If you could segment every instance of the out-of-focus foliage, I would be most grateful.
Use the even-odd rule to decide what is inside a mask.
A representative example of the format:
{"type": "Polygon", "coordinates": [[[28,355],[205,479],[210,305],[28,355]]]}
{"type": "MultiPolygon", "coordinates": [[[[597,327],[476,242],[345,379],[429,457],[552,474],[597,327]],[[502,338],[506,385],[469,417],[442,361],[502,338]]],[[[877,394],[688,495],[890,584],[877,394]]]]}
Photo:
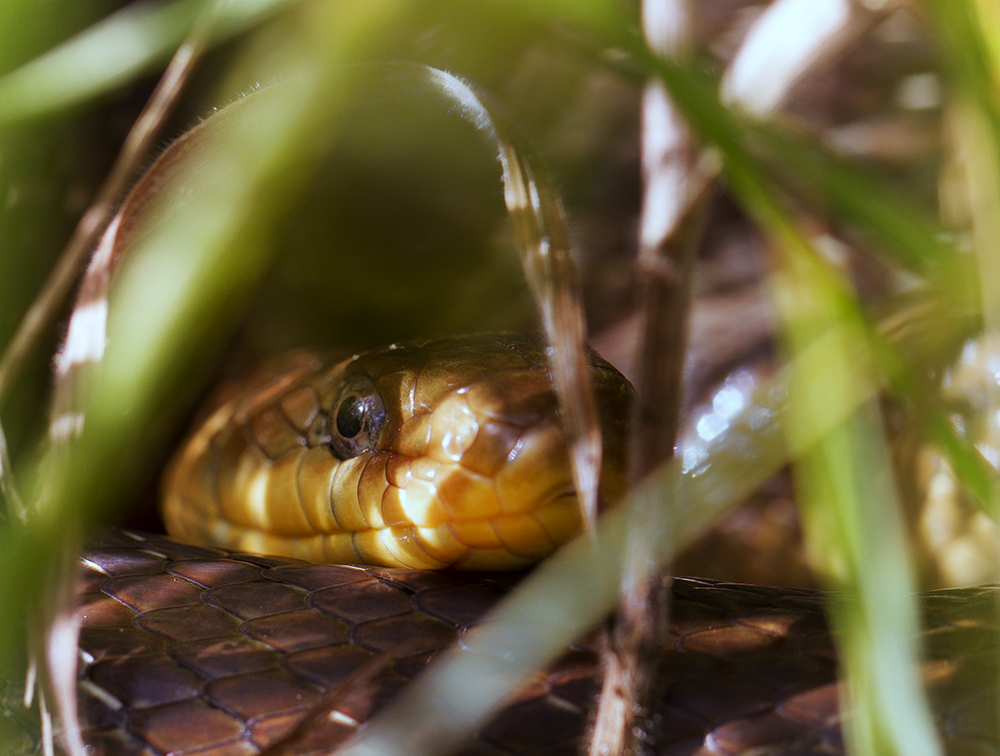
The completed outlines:
{"type": "MultiPolygon", "coordinates": [[[[216,168],[187,176],[197,199],[130,264],[113,304],[108,359],[94,381],[84,438],[57,468],[45,468],[51,505],[27,530],[0,528],[0,596],[10,608],[0,626],[8,661],[20,650],[19,617],[35,596],[64,524],[91,514],[107,515],[124,490],[146,487],[179,426],[178,417],[214,372],[227,374],[285,348],[302,344],[349,350],[433,332],[532,327],[536,323],[504,211],[497,162],[474,131],[433,104],[346,106],[367,96],[352,89],[351,64],[374,61],[414,61],[454,72],[487,93],[539,150],[567,204],[596,327],[610,323],[630,307],[628,259],[638,203],[637,99],[645,78],[661,78],[700,141],[718,154],[723,184],[765,234],[785,304],[791,399],[787,408],[770,393],[764,402],[789,437],[744,417],[759,433],[720,438],[707,462],[682,474],[677,463],[633,494],[663,499],[668,532],[694,535],[758,481],[741,463],[755,460],[754,475],[773,472],[791,456],[805,459],[797,469],[817,563],[841,588],[856,589],[864,599],[839,615],[855,690],[876,690],[863,713],[875,722],[865,743],[871,752],[903,752],[906,735],[930,742],[916,705],[894,714],[879,707],[908,662],[905,654],[879,678],[868,680],[865,653],[907,644],[874,628],[891,627],[904,636],[913,628],[913,606],[890,598],[910,587],[904,568],[887,581],[881,560],[903,552],[895,524],[893,474],[875,392],[883,387],[916,415],[981,500],[992,496],[994,471],[972,443],[951,426],[935,389],[946,364],[981,321],[996,327],[995,227],[998,200],[997,29],[987,3],[928,0],[925,11],[939,29],[949,115],[964,162],[943,203],[962,211],[938,221],[926,197],[877,164],[860,166],[824,148],[824,135],[747,119],[718,100],[719,59],[703,51],[693,68],[657,59],[643,44],[630,9],[597,0],[409,4],[382,0],[368,3],[292,3],[264,19],[254,15],[277,4],[226,11],[237,17],[207,60],[169,127],[175,135],[243,94],[282,82],[268,107],[229,111],[240,138],[219,138],[216,168]],[[893,283],[869,298],[845,270],[818,255],[817,239],[839,234],[856,242],[856,255],[893,283]],[[905,320],[910,340],[891,334],[885,312],[905,320]],[[811,393],[824,380],[835,381],[839,403],[811,393]],[[893,544],[888,551],[871,542],[872,531],[893,544]],[[823,273],[801,276],[803,260],[823,273]],[[862,492],[874,501],[859,510],[862,492]]],[[[129,8],[109,33],[61,49],[60,67],[25,69],[40,80],[78,67],[79,90],[54,80],[47,105],[31,112],[17,78],[0,79],[0,167],[0,344],[6,343],[60,249],[150,87],[142,78],[118,84],[85,43],[101,45],[102,61],[126,60],[152,64],[195,14],[193,2],[129,8]],[[174,24],[148,24],[160,12],[174,24]]],[[[0,7],[0,74],[7,74],[112,10],[98,3],[46,6],[12,0],[0,7]]],[[[35,447],[43,422],[47,368],[58,335],[53,332],[0,412],[27,495],[35,493],[35,447]]],[[[594,603],[564,626],[575,629],[593,619],[594,603]]],[[[544,650],[525,648],[523,657],[536,662],[544,650]]],[[[546,653],[563,643],[549,636],[546,653]]]]}

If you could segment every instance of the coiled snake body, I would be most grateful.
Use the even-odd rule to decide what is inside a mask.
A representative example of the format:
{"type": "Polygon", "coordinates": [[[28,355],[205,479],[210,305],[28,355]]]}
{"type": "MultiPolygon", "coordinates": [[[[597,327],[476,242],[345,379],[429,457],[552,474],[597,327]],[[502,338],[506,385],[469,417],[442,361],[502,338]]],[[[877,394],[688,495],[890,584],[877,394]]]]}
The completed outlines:
{"type": "MultiPolygon", "coordinates": [[[[541,347],[523,339],[503,338],[486,344],[471,339],[441,340],[383,350],[332,367],[306,354],[263,376],[241,394],[225,396],[181,453],[166,477],[164,512],[170,531],[200,547],[158,536],[113,532],[83,558],[80,696],[85,735],[96,754],[253,754],[282,742],[282,753],[321,753],[347,738],[441,650],[468,633],[479,617],[519,578],[513,573],[410,569],[432,567],[510,569],[547,554],[578,528],[566,449],[541,347]],[[351,691],[340,690],[346,678],[383,654],[388,661],[351,691]],[[331,692],[338,694],[334,714],[311,721],[308,714],[331,692]],[[309,563],[358,559],[388,566],[345,566],[309,563]],[[477,500],[486,503],[485,513],[470,509],[477,500]],[[251,556],[228,549],[285,556],[251,556]]],[[[674,583],[671,648],[660,672],[669,681],[647,738],[663,754],[812,754],[841,752],[835,658],[816,593],[678,579],[674,583]]],[[[952,753],[995,753],[996,646],[989,589],[931,595],[926,611],[929,676],[945,739],[952,753]]],[[[595,649],[586,640],[528,685],[462,751],[471,754],[575,754],[599,686],[595,649]]],[[[631,390],[613,368],[594,356],[592,364],[599,400],[606,415],[604,493],[609,500],[621,486],[623,425],[631,390]]]]}

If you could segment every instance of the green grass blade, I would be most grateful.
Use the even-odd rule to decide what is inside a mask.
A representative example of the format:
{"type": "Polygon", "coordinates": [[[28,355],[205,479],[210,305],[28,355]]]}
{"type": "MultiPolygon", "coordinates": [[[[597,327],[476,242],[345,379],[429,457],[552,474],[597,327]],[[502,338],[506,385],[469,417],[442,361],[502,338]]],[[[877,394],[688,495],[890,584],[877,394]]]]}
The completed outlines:
{"type": "MultiPolygon", "coordinates": [[[[941,753],[926,698],[916,673],[920,654],[915,637],[919,628],[915,582],[907,549],[907,536],[894,486],[894,473],[877,402],[869,401],[845,422],[838,425],[796,463],[795,470],[807,546],[812,562],[836,596],[829,607],[850,695],[845,734],[855,755],[897,754],[934,756],[941,753]]],[[[783,265],[774,277],[777,299],[784,317],[788,346],[795,359],[789,385],[791,412],[785,428],[792,438],[808,433],[827,416],[831,396],[847,390],[848,395],[866,394],[865,386],[879,385],[862,315],[821,261],[819,256],[783,215],[764,186],[753,175],[740,176],[734,187],[775,240],[783,265]],[[841,326],[846,339],[831,343],[811,360],[799,359],[833,325],[841,326]]]]}
{"type": "MultiPolygon", "coordinates": [[[[0,125],[22,122],[52,114],[87,102],[138,77],[169,57],[189,32],[205,4],[205,0],[172,0],[155,4],[139,4],[130,5],[64,43],[0,78],[0,125]]],[[[216,26],[216,39],[224,39],[243,31],[288,4],[291,0],[242,0],[223,4],[216,26]]]]}
{"type": "Polygon", "coordinates": [[[9,662],[16,653],[24,621],[64,543],[73,539],[76,523],[102,513],[114,489],[125,476],[108,474],[132,459],[145,426],[197,349],[223,338],[232,324],[233,311],[263,272],[272,247],[265,244],[271,229],[296,193],[311,165],[310,159],[332,136],[347,89],[345,62],[356,59],[386,25],[401,14],[401,4],[388,1],[325,8],[313,14],[307,33],[286,39],[303,63],[292,80],[234,104],[226,115],[201,132],[205,135],[199,157],[158,195],[159,211],[135,256],[127,262],[116,288],[109,319],[109,349],[83,395],[84,432],[69,454],[35,465],[34,476],[43,478],[49,495],[39,514],[22,528],[9,523],[0,528],[0,597],[10,609],[0,620],[0,645],[9,662]]]}
{"type": "Polygon", "coordinates": [[[478,632],[399,696],[340,756],[428,756],[446,751],[463,734],[482,722],[493,709],[536,669],[555,658],[566,646],[602,619],[617,604],[629,508],[643,506],[643,499],[653,499],[658,517],[652,524],[657,563],[666,564],[672,556],[794,458],[807,453],[875,396],[874,386],[855,379],[860,363],[851,364],[842,390],[829,398],[816,422],[788,439],[781,430],[789,415],[785,385],[802,363],[815,364],[831,349],[841,348],[847,336],[838,326],[804,349],[788,367],[760,386],[744,410],[732,419],[729,429],[712,440],[699,462],[682,471],[682,459],[664,464],[631,492],[624,502],[600,519],[596,539],[578,538],[536,569],[482,624],[478,632]],[[475,691],[456,700],[454,691],[475,691]]]}

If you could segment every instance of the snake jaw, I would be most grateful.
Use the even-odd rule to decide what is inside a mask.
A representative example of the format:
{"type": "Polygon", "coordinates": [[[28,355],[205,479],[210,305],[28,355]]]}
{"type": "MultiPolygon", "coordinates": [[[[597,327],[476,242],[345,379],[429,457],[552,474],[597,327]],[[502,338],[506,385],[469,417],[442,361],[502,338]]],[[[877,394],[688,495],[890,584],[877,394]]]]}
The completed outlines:
{"type": "MultiPolygon", "coordinates": [[[[579,531],[580,522],[566,442],[542,349],[536,343],[506,339],[490,344],[463,339],[446,339],[371,353],[331,367],[314,361],[291,378],[273,372],[222,406],[194,435],[169,469],[164,486],[164,517],[170,533],[189,541],[319,561],[358,562],[417,568],[517,569],[544,557],[579,531]],[[340,417],[345,399],[368,386],[362,405],[379,409],[376,426],[363,415],[340,417]],[[347,458],[333,436],[345,430],[360,452],[347,458]]],[[[605,425],[606,466],[602,491],[611,500],[622,480],[625,415],[632,391],[623,377],[595,356],[593,366],[599,402],[612,416],[605,425]]]]}

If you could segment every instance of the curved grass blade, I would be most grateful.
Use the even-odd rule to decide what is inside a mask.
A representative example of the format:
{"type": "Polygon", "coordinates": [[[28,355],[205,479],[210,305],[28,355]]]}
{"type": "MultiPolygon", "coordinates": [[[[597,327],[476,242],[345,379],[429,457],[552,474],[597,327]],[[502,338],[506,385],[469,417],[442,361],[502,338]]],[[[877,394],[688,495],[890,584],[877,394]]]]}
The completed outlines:
{"type": "MultiPolygon", "coordinates": [[[[177,51],[126,140],[115,163],[90,206],[78,223],[56,266],[0,357],[0,406],[24,363],[76,279],[85,256],[91,252],[142,161],[146,158],[165,120],[174,106],[203,52],[222,0],[211,0],[204,8],[189,36],[177,51]]],[[[79,363],[88,361],[90,355],[99,360],[103,353],[106,326],[107,288],[111,279],[110,267],[117,257],[101,256],[98,247],[81,284],[82,292],[70,317],[68,334],[57,359],[57,369],[50,438],[57,442],[71,434],[75,422],[70,422],[62,433],[56,425],[65,421],[64,413],[75,414],[71,393],[73,381],[67,373],[79,363]]]]}
{"type": "MultiPolygon", "coordinates": [[[[811,560],[836,596],[828,607],[850,692],[845,734],[854,754],[941,754],[928,704],[916,674],[919,651],[915,639],[919,627],[914,581],[901,514],[893,482],[894,475],[877,401],[871,400],[827,435],[794,465],[807,544],[811,560]]],[[[830,344],[815,361],[796,360],[789,386],[791,411],[785,429],[791,436],[809,432],[834,395],[845,390],[856,395],[877,384],[876,374],[850,370],[859,361],[872,367],[862,317],[810,247],[760,187],[745,181],[740,189],[778,245],[783,268],[773,276],[792,354],[799,355],[834,324],[839,324],[847,337],[843,344],[830,344]],[[861,388],[844,385],[851,380],[862,382],[861,388]]]]}
{"type": "Polygon", "coordinates": [[[0,620],[0,651],[9,663],[17,647],[24,616],[43,588],[49,565],[55,564],[84,517],[100,512],[118,476],[107,474],[129,459],[145,423],[194,348],[193,335],[224,331],[225,312],[262,273],[268,255],[262,241],[308,169],[313,149],[329,140],[348,85],[342,64],[357,57],[401,11],[401,4],[387,1],[356,6],[328,6],[314,12],[304,34],[288,41],[305,62],[293,81],[236,105],[205,134],[202,158],[191,171],[178,172],[174,185],[181,191],[158,194],[158,214],[116,286],[109,315],[109,346],[102,364],[82,387],[80,398],[88,421],[76,445],[53,461],[37,463],[26,477],[32,483],[44,476],[48,499],[24,527],[0,526],[0,598],[9,609],[0,620]]]}
{"type": "MultiPolygon", "coordinates": [[[[68,450],[62,447],[81,433],[85,417],[78,393],[90,370],[104,357],[109,289],[115,266],[123,256],[114,254],[111,242],[99,245],[86,270],[70,319],[66,338],[57,356],[48,436],[50,467],[68,450]]],[[[85,213],[57,267],[57,271],[71,269],[76,258],[90,248],[139,163],[143,159],[200,58],[221,2],[213,0],[204,8],[187,40],[180,46],[127,139],[120,154],[90,209],[85,213]]],[[[76,655],[79,638],[79,619],[76,613],[76,557],[80,548],[71,529],[64,536],[62,558],[50,567],[49,587],[36,609],[37,627],[42,632],[44,653],[32,655],[33,663],[42,663],[47,685],[41,692],[41,702],[51,692],[64,746],[70,756],[81,756],[86,752],[78,719],[76,655]]],[[[0,400],[3,395],[5,366],[18,367],[10,356],[18,357],[18,344],[30,344],[40,331],[39,319],[31,319],[37,308],[32,307],[25,322],[39,324],[35,331],[21,327],[0,361],[0,400]]],[[[52,285],[47,284],[38,298],[42,306],[60,295],[58,275],[52,285]]],[[[120,215],[108,233],[120,228],[120,215]]],[[[37,504],[47,504],[44,493],[37,504]]],[[[61,282],[68,287],[68,277],[61,282]]]]}
{"type": "MultiPolygon", "coordinates": [[[[218,298],[230,299],[262,273],[266,254],[253,241],[277,210],[262,210],[256,193],[274,182],[274,174],[288,173],[288,145],[296,143],[295,132],[318,130],[315,111],[331,109],[331,93],[316,94],[315,78],[307,71],[286,83],[240,101],[195,129],[159,159],[148,188],[141,182],[122,211],[127,220],[114,223],[108,232],[90,286],[83,289],[80,324],[91,326],[82,340],[71,325],[71,341],[60,362],[64,367],[106,356],[95,373],[74,376],[76,391],[60,390],[52,428],[70,430],[81,438],[71,449],[54,453],[38,467],[48,490],[45,505],[28,526],[29,536],[18,541],[23,548],[49,544],[42,553],[48,561],[57,555],[58,544],[73,540],[83,514],[73,510],[79,499],[102,501],[105,482],[93,474],[124,454],[128,436],[135,433],[134,419],[148,414],[153,399],[169,380],[162,367],[180,362],[192,323],[208,317],[218,298]],[[103,295],[113,267],[134,242],[141,248],[126,267],[110,310],[108,352],[101,332],[107,314],[90,318],[96,305],[104,313],[103,295]]],[[[414,76],[437,93],[495,141],[505,172],[506,196],[524,252],[524,263],[540,295],[545,324],[561,344],[554,360],[570,390],[587,397],[589,371],[572,359],[583,354],[582,316],[573,277],[557,271],[571,268],[565,224],[557,196],[524,158],[512,139],[503,135],[495,115],[463,82],[433,69],[399,65],[380,72],[384,80],[399,75],[398,87],[412,94],[414,76]]],[[[593,431],[597,444],[582,445],[595,500],[601,436],[593,431]]],[[[4,550],[11,562],[23,563],[21,549],[4,550]]],[[[592,396],[588,431],[597,428],[592,396]]],[[[10,598],[12,586],[0,586],[10,598]]],[[[25,602],[28,591],[16,598],[25,602]]]]}
{"type": "Polygon", "coordinates": [[[592,530],[597,519],[599,474],[602,454],[600,426],[585,348],[586,328],[575,268],[570,255],[569,235],[561,202],[545,173],[532,162],[531,152],[508,126],[494,105],[462,80],[446,72],[424,65],[379,63],[360,68],[364,102],[371,103],[373,93],[390,102],[417,97],[434,100],[478,129],[497,152],[503,171],[504,199],[517,241],[523,271],[540,312],[543,329],[550,347],[549,360],[570,442],[575,484],[587,530],[592,530]]]}

